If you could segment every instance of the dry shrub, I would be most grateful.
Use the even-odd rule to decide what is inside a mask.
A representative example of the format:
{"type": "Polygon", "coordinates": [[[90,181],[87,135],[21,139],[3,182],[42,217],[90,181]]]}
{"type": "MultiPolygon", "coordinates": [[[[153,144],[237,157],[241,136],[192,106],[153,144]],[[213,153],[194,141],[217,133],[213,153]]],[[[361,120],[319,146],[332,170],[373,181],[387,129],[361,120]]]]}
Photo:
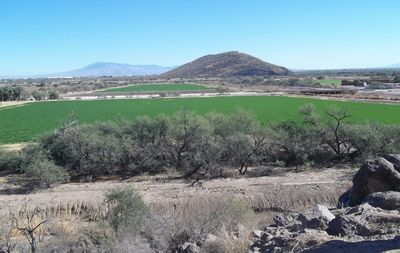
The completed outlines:
{"type": "Polygon", "coordinates": [[[81,231],[84,226],[85,228],[85,223],[80,217],[71,215],[72,216],[58,217],[52,217],[49,221],[48,225],[49,229],[49,232],[54,236],[61,239],[62,238],[64,239],[71,236],[72,235],[77,235],[81,231]]]}
{"type": "Polygon", "coordinates": [[[68,212],[58,213],[54,213],[40,209],[31,207],[26,204],[14,212],[0,215],[0,252],[30,252],[33,238],[35,238],[35,244],[36,252],[50,252],[53,250],[59,250],[55,252],[68,252],[73,247],[79,246],[81,249],[88,250],[93,246],[90,236],[87,235],[87,231],[94,230],[98,230],[100,234],[107,230],[100,227],[94,222],[85,221],[82,217],[68,212]],[[32,230],[32,236],[29,234],[32,230]]]}
{"type": "Polygon", "coordinates": [[[205,196],[197,196],[192,199],[178,200],[173,202],[153,203],[150,205],[151,213],[151,217],[146,221],[145,236],[153,247],[159,250],[168,250],[173,251],[181,243],[188,241],[201,245],[206,239],[208,234],[218,234],[223,229],[228,233],[237,235],[240,226],[250,220],[253,213],[248,203],[243,199],[233,199],[228,196],[221,194],[214,194],[205,196]]]}

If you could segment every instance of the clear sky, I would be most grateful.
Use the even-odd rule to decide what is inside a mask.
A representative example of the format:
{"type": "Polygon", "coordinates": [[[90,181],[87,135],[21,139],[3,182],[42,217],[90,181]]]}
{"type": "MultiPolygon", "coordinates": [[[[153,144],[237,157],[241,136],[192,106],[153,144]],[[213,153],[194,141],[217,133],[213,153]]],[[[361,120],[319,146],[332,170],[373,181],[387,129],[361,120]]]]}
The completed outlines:
{"type": "Polygon", "coordinates": [[[98,61],[108,61],[135,64],[155,64],[167,66],[179,65],[203,55],[235,50],[251,54],[266,61],[291,68],[304,69],[347,68],[384,66],[400,62],[400,1],[396,0],[140,0],[0,0],[0,75],[43,74],[71,70],[98,61]]]}

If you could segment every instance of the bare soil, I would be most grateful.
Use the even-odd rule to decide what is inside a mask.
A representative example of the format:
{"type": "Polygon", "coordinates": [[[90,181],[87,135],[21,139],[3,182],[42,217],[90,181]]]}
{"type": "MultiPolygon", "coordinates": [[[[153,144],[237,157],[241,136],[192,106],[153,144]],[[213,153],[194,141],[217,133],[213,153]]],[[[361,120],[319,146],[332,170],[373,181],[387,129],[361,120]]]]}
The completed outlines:
{"type": "Polygon", "coordinates": [[[89,203],[89,205],[101,205],[105,191],[114,187],[133,186],[143,197],[147,203],[154,205],[161,205],[165,208],[190,199],[203,197],[212,198],[227,197],[233,199],[243,198],[249,200],[255,209],[263,210],[268,209],[297,209],[311,205],[315,202],[332,206],[336,201],[337,197],[351,186],[351,179],[356,170],[347,168],[331,168],[316,171],[300,172],[290,172],[283,175],[252,178],[244,177],[237,178],[215,179],[207,181],[201,181],[192,187],[191,182],[179,179],[171,179],[171,176],[148,176],[136,177],[125,180],[110,180],[101,182],[85,183],[72,183],[60,185],[53,188],[26,194],[6,194],[8,190],[16,187],[15,183],[20,176],[12,175],[0,176],[0,189],[3,193],[0,197],[0,211],[16,210],[25,205],[33,207],[47,208],[61,204],[74,203],[89,203]]]}

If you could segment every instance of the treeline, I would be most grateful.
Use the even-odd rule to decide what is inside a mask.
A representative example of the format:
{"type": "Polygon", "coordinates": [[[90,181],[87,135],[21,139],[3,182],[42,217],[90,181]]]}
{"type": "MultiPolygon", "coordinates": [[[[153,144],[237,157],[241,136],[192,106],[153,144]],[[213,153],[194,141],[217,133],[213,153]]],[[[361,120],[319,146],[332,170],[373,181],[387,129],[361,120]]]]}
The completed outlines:
{"type": "Polygon", "coordinates": [[[312,76],[304,76],[306,77],[298,76],[294,76],[289,78],[279,78],[281,79],[273,78],[253,77],[249,77],[238,79],[229,79],[229,83],[238,84],[238,83],[244,86],[269,85],[267,86],[282,86],[303,87],[322,87],[329,88],[338,87],[334,83],[330,84],[321,84],[321,80],[326,78],[323,76],[316,76],[315,78],[312,76]]]}
{"type": "Polygon", "coordinates": [[[44,88],[40,88],[31,92],[27,92],[22,86],[16,85],[9,85],[5,86],[0,86],[0,101],[21,101],[31,99],[35,99],[33,100],[39,101],[47,99],[58,99],[59,97],[59,93],[54,89],[47,90],[44,88]]]}
{"type": "Polygon", "coordinates": [[[9,85],[1,87],[0,88],[0,101],[10,101],[23,100],[24,98],[24,91],[22,87],[20,86],[14,86],[9,85]]]}
{"type": "Polygon", "coordinates": [[[97,177],[117,174],[161,173],[173,168],[186,177],[199,176],[216,177],[221,176],[222,169],[232,168],[245,175],[249,167],[274,165],[297,166],[304,164],[327,164],[352,161],[369,156],[378,156],[388,153],[400,152],[400,125],[382,125],[374,123],[350,124],[352,117],[346,110],[331,107],[322,114],[316,113],[312,104],[301,108],[302,121],[285,121],[262,126],[252,114],[242,111],[227,115],[212,113],[202,116],[184,110],[170,117],[162,115],[155,117],[140,117],[132,121],[118,121],[88,125],[81,125],[72,118],[60,128],[42,137],[27,147],[16,157],[0,163],[0,168],[17,170],[27,173],[48,187],[55,182],[64,181],[70,179],[91,180],[97,177]]]}

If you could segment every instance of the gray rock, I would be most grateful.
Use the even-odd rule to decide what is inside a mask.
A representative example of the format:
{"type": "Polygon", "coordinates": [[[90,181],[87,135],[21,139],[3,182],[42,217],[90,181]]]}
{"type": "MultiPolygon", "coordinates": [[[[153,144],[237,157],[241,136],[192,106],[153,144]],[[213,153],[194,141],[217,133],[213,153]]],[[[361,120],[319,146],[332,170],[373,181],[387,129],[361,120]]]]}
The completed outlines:
{"type": "Polygon", "coordinates": [[[327,229],[329,221],[325,219],[321,216],[317,216],[308,214],[300,214],[299,216],[299,220],[302,224],[303,228],[316,229],[324,230],[327,229]]]}
{"type": "Polygon", "coordinates": [[[253,231],[252,232],[252,236],[256,238],[261,238],[262,234],[263,236],[264,231],[260,230],[255,230],[253,231]]]}
{"type": "Polygon", "coordinates": [[[317,204],[316,212],[317,210],[323,218],[329,221],[333,220],[335,217],[336,216],[332,214],[326,206],[322,205],[317,204]]]}
{"type": "Polygon", "coordinates": [[[388,154],[390,155],[385,155],[384,158],[393,164],[395,169],[400,172],[400,154],[388,154]]]}
{"type": "Polygon", "coordinates": [[[314,209],[313,208],[310,212],[303,214],[298,215],[298,219],[301,223],[303,227],[303,228],[318,229],[324,230],[328,228],[328,223],[336,217],[329,211],[329,210],[326,206],[322,205],[316,205],[314,209]]]}
{"type": "Polygon", "coordinates": [[[205,240],[205,242],[214,242],[218,240],[218,237],[217,236],[212,234],[208,234],[205,240]]]}
{"type": "Polygon", "coordinates": [[[373,207],[367,203],[351,208],[348,208],[337,214],[335,219],[330,222],[327,231],[330,235],[339,236],[352,236],[356,235],[369,238],[374,237],[377,239],[390,239],[397,235],[400,235],[400,211],[391,211],[373,207]]]}
{"type": "Polygon", "coordinates": [[[253,243],[250,247],[248,253],[275,253],[298,252],[305,248],[321,245],[327,241],[334,239],[334,237],[328,235],[325,231],[310,229],[306,229],[299,231],[292,231],[289,229],[281,227],[269,227],[262,237],[253,240],[253,243]]]}
{"type": "Polygon", "coordinates": [[[285,226],[293,224],[297,218],[298,215],[297,214],[285,213],[278,213],[273,219],[275,225],[278,226],[285,226]]]}
{"type": "Polygon", "coordinates": [[[388,210],[393,210],[400,209],[400,192],[390,191],[386,191],[388,192],[378,192],[372,193],[369,195],[367,197],[364,201],[364,202],[368,203],[372,206],[377,207],[388,210]]]}
{"type": "Polygon", "coordinates": [[[400,190],[400,173],[395,169],[393,164],[384,158],[380,158],[375,160],[366,160],[360,169],[356,174],[353,179],[353,185],[350,196],[349,203],[350,206],[354,206],[362,203],[365,198],[370,194],[374,192],[396,191],[400,190]]]}
{"type": "Polygon", "coordinates": [[[186,242],[180,246],[178,250],[178,253],[200,253],[200,247],[192,243],[186,242]]]}
{"type": "Polygon", "coordinates": [[[372,235],[372,233],[368,225],[364,224],[361,223],[345,215],[339,215],[329,223],[328,227],[327,232],[330,235],[337,236],[341,236],[358,235],[365,236],[372,235]]]}
{"type": "Polygon", "coordinates": [[[206,238],[202,244],[201,243],[201,248],[204,249],[212,249],[214,244],[217,243],[219,238],[215,235],[211,234],[208,234],[206,238]]]}

